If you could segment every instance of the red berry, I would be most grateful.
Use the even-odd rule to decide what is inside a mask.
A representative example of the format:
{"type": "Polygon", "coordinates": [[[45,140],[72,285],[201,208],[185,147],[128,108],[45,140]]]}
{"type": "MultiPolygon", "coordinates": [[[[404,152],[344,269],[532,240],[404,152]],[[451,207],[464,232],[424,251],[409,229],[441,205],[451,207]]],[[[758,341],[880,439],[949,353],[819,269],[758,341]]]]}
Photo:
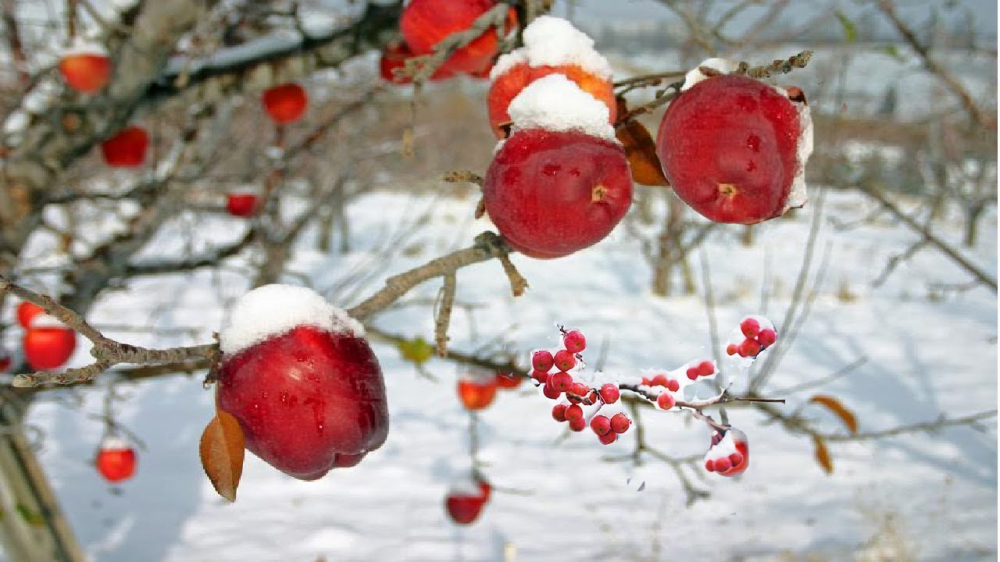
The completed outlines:
{"type": "Polygon", "coordinates": [[[549,376],[546,371],[533,370],[531,374],[532,378],[542,384],[545,384],[547,381],[549,376]]]}
{"type": "Polygon", "coordinates": [[[131,126],[122,130],[113,136],[102,142],[100,146],[103,158],[107,165],[114,168],[130,168],[142,166],[149,143],[149,136],[143,128],[135,126],[131,126]]]}
{"type": "Polygon", "coordinates": [[[661,409],[668,410],[674,407],[676,401],[673,395],[668,392],[662,392],[657,398],[657,404],[661,409]]]}
{"type": "Polygon", "coordinates": [[[726,471],[733,467],[728,457],[721,457],[716,459],[715,460],[715,467],[716,471],[721,473],[726,471]]]}
{"type": "Polygon", "coordinates": [[[487,500],[483,495],[470,495],[466,492],[455,492],[446,496],[446,509],[453,522],[462,525],[467,525],[473,523],[479,516],[487,500]]]}
{"type": "Polygon", "coordinates": [[[679,381],[675,379],[669,379],[667,382],[666,387],[669,391],[674,392],[679,391],[680,387],[679,381]]]}
{"type": "Polygon", "coordinates": [[[767,347],[772,345],[776,342],[777,336],[776,331],[772,329],[764,329],[759,332],[756,339],[762,346],[767,347]]]}
{"type": "Polygon", "coordinates": [[[560,371],[550,376],[551,386],[561,393],[571,390],[574,383],[572,376],[564,371],[560,371]]]}
{"type": "Polygon", "coordinates": [[[631,424],[631,420],[623,413],[619,412],[612,416],[610,422],[612,431],[617,434],[625,433],[629,428],[631,424]]]}
{"type": "Polygon", "coordinates": [[[714,460],[710,459],[705,462],[705,466],[706,470],[710,472],[714,472],[715,471],[714,464],[714,460]]]}
{"type": "Polygon", "coordinates": [[[759,333],[760,329],[760,325],[758,321],[752,318],[747,318],[740,323],[740,329],[744,336],[748,338],[753,338],[759,333]]]}
{"type": "Polygon", "coordinates": [[[698,371],[696,367],[691,367],[686,370],[686,376],[692,381],[697,379],[699,375],[698,371]]]}
{"type": "Polygon", "coordinates": [[[300,85],[293,83],[287,83],[267,89],[262,96],[262,104],[269,115],[277,124],[287,124],[295,121],[302,117],[306,111],[308,103],[308,97],[305,90],[300,85]]]}
{"type": "Polygon", "coordinates": [[[609,432],[602,435],[598,435],[599,441],[604,445],[608,445],[612,444],[618,440],[618,434],[613,432],[609,432]]]}
{"type": "Polygon", "coordinates": [[[522,383],[522,377],[509,373],[497,373],[495,379],[498,388],[509,389],[517,388],[522,383]]]}
{"type": "Polygon", "coordinates": [[[125,442],[115,437],[106,437],[102,442],[97,455],[95,463],[99,473],[110,482],[119,482],[132,477],[135,472],[137,462],[135,450],[125,442]]]}
{"type": "Polygon", "coordinates": [[[668,383],[668,377],[664,374],[657,374],[651,379],[650,384],[653,386],[666,386],[668,383]]]}
{"type": "Polygon", "coordinates": [[[607,416],[601,415],[595,415],[592,419],[590,424],[591,428],[597,435],[602,436],[611,432],[611,421],[607,416]]]}
{"type": "Polygon", "coordinates": [[[603,401],[608,404],[614,404],[620,397],[620,390],[615,384],[609,383],[605,383],[600,389],[599,393],[603,401]]]}
{"type": "Polygon", "coordinates": [[[581,418],[575,418],[571,420],[568,420],[569,424],[569,428],[573,431],[578,432],[583,430],[587,426],[585,419],[581,418]]]}
{"type": "Polygon", "coordinates": [[[576,359],[574,354],[566,350],[560,350],[555,353],[554,360],[555,366],[562,371],[567,371],[576,366],[576,359]]]}
{"type": "Polygon", "coordinates": [[[743,462],[743,458],[742,454],[738,452],[733,452],[735,453],[730,454],[728,458],[730,462],[732,467],[737,467],[743,462]]]}
{"type": "Polygon", "coordinates": [[[741,357],[756,357],[761,351],[761,345],[756,340],[748,339],[741,343],[738,352],[741,357]]]}
{"type": "Polygon", "coordinates": [[[27,329],[23,337],[22,343],[26,361],[32,369],[39,370],[55,369],[63,365],[72,355],[76,346],[76,332],[64,326],[52,325],[35,326],[41,318],[47,319],[52,318],[44,315],[35,317],[32,322],[33,326],[27,329]]]}
{"type": "Polygon", "coordinates": [[[568,405],[566,404],[556,404],[553,408],[552,413],[552,417],[558,422],[565,422],[566,420],[565,413],[567,409],[568,405]]]}
{"type": "Polygon", "coordinates": [[[642,377],[641,381],[641,385],[646,386],[654,386],[652,380],[648,378],[644,377],[642,377]]]}
{"type": "Polygon", "coordinates": [[[44,309],[36,304],[26,301],[22,301],[17,308],[17,315],[18,323],[24,328],[28,328],[32,319],[38,315],[44,313],[44,309]]]}
{"type": "Polygon", "coordinates": [[[554,363],[553,355],[548,351],[544,350],[540,350],[533,353],[532,358],[532,365],[535,370],[546,372],[550,371],[554,363]]]}
{"type": "Polygon", "coordinates": [[[710,361],[703,361],[697,365],[696,369],[698,375],[704,377],[713,375],[715,372],[715,368],[714,364],[710,361]]]}
{"type": "Polygon", "coordinates": [[[727,355],[731,356],[737,354],[738,352],[738,346],[732,343],[727,345],[726,351],[727,355]]]}
{"type": "MultiPolygon", "coordinates": [[[[550,399],[558,399],[562,393],[558,390],[548,381],[543,386],[543,395],[550,399]]],[[[550,379],[551,382],[551,376],[550,379]]]]}
{"type": "Polygon", "coordinates": [[[582,398],[586,398],[590,392],[590,388],[584,383],[580,382],[574,382],[569,391],[571,393],[582,398]]]}
{"type": "Polygon", "coordinates": [[[746,76],[722,75],[703,80],[681,94],[669,105],[661,123],[656,142],[657,151],[665,174],[676,195],[702,215],[716,222],[752,224],[782,215],[791,206],[801,206],[804,202],[801,192],[789,197],[803,166],[798,153],[800,141],[811,143],[811,139],[801,139],[803,129],[798,108],[788,97],[770,85],[746,76]]]}
{"type": "Polygon", "coordinates": [[[471,411],[475,411],[485,409],[492,403],[496,395],[497,385],[495,377],[484,377],[464,378],[458,379],[457,388],[457,392],[460,399],[465,408],[471,411]]]}
{"type": "Polygon", "coordinates": [[[726,471],[719,471],[721,475],[729,477],[739,475],[746,471],[749,465],[749,454],[748,441],[746,435],[742,432],[736,429],[730,429],[728,433],[732,436],[737,452],[730,455],[729,460],[732,466],[726,471]],[[740,455],[739,459],[734,458],[736,454],[740,455]],[[735,462],[737,460],[741,461],[739,463],[735,462]]]}
{"type": "Polygon", "coordinates": [[[584,413],[581,406],[575,404],[567,407],[565,412],[565,416],[568,421],[580,420],[584,420],[584,413]]]}
{"type": "Polygon", "coordinates": [[[571,330],[563,338],[563,344],[566,350],[574,354],[582,352],[586,347],[586,341],[584,335],[578,330],[571,330]]]}
{"type": "Polygon", "coordinates": [[[70,87],[80,92],[87,93],[94,93],[100,91],[109,81],[111,74],[111,63],[108,57],[97,52],[89,53],[71,53],[62,57],[59,64],[59,69],[63,78],[70,87]]]}
{"type": "Polygon", "coordinates": [[[236,217],[240,217],[244,218],[253,216],[256,213],[258,205],[258,197],[256,193],[246,192],[231,192],[227,194],[227,200],[226,207],[229,214],[236,217]]]}
{"type": "Polygon", "coordinates": [[[567,132],[528,129],[515,131],[495,155],[488,169],[484,185],[484,200],[488,215],[508,243],[526,255],[537,258],[558,258],[591,246],[605,238],[624,216],[630,206],[632,197],[632,181],[624,149],[617,143],[573,131],[567,132]]]}

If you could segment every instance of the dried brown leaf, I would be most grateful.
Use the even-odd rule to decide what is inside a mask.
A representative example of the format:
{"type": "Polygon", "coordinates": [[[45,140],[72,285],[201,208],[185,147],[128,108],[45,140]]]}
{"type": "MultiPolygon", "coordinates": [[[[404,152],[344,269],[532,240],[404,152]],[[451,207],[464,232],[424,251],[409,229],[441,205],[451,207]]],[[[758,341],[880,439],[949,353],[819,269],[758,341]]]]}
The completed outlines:
{"type": "Polygon", "coordinates": [[[817,461],[827,474],[832,474],[833,470],[833,464],[827,447],[823,439],[814,436],[815,452],[816,459],[817,461]]]}
{"type": "Polygon", "coordinates": [[[244,457],[244,434],[236,418],[224,411],[218,410],[215,417],[207,424],[200,441],[199,452],[204,470],[218,493],[229,501],[234,502],[242,472],[244,457]]]}
{"type": "Polygon", "coordinates": [[[815,395],[810,400],[811,402],[822,405],[839,417],[851,434],[857,434],[858,430],[857,418],[853,412],[845,407],[838,399],[828,395],[815,395]]]}
{"type": "MultiPolygon", "coordinates": [[[[631,169],[633,180],[637,183],[644,185],[659,186],[669,186],[669,183],[663,173],[661,164],[656,153],[655,143],[649,132],[643,124],[633,118],[616,129],[616,136],[623,146],[631,169]]],[[[623,115],[627,113],[627,107],[623,99],[618,98],[618,115],[623,115]]]]}

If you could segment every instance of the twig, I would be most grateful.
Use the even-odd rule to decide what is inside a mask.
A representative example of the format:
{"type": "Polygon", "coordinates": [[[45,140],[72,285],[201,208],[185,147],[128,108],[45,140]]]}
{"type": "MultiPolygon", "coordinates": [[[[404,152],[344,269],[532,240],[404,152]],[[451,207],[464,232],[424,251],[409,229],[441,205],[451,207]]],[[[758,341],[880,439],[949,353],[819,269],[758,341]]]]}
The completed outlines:
{"type": "Polygon", "coordinates": [[[435,317],[435,338],[437,346],[437,352],[439,357],[445,357],[447,353],[448,330],[456,293],[456,276],[454,272],[444,275],[443,283],[435,317]]]}

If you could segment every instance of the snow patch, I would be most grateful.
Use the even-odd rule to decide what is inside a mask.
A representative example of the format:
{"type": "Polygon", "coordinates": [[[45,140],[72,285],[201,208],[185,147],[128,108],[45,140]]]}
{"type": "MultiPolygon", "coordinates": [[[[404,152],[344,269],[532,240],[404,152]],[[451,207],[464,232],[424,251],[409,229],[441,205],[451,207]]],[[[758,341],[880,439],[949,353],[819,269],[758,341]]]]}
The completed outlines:
{"type": "Polygon", "coordinates": [[[508,109],[511,120],[515,123],[513,135],[519,130],[540,128],[551,131],[576,131],[617,143],[614,129],[609,123],[609,110],[607,106],[582,90],[574,83],[561,74],[553,74],[544,77],[530,84],[512,100],[508,109]]]}
{"type": "Polygon", "coordinates": [[[117,451],[130,450],[131,448],[128,442],[117,436],[113,435],[110,435],[103,438],[100,444],[100,450],[105,451],[117,451]]]}
{"type": "Polygon", "coordinates": [[[342,310],[335,307],[310,288],[278,284],[271,284],[249,291],[238,300],[230,313],[226,324],[220,333],[220,350],[227,355],[235,354],[267,339],[286,333],[299,326],[311,326],[333,333],[344,333],[361,338],[364,334],[363,326],[342,310]]]}
{"type": "Polygon", "coordinates": [[[730,74],[736,71],[740,67],[738,62],[727,59],[719,58],[711,58],[704,61],[686,74],[684,82],[681,88],[681,92],[686,91],[698,83],[714,75],[705,73],[700,69],[705,68],[714,70],[719,74],[730,74]]]}
{"type": "Polygon", "coordinates": [[[531,67],[571,65],[580,67],[587,72],[609,80],[613,74],[608,60],[594,49],[594,42],[591,38],[564,19],[545,15],[537,18],[523,30],[524,47],[500,57],[491,72],[490,79],[495,80],[519,64],[526,63],[531,67]]]}
{"type": "Polygon", "coordinates": [[[56,317],[48,314],[38,314],[32,318],[28,326],[33,329],[40,328],[67,328],[67,326],[56,317]]]}
{"type": "Polygon", "coordinates": [[[83,38],[78,36],[74,41],[73,44],[62,52],[63,57],[78,55],[91,55],[108,57],[107,51],[103,45],[96,41],[83,38]]]}

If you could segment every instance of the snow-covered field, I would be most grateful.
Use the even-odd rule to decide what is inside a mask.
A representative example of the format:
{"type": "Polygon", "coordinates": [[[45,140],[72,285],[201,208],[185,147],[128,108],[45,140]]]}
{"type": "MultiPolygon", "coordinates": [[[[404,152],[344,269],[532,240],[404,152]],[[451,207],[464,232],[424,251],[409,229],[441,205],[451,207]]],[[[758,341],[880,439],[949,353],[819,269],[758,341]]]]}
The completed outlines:
{"type": "MultiPolygon", "coordinates": [[[[249,455],[237,502],[230,506],[215,494],[198,463],[197,439],[213,412],[211,391],[203,390],[199,375],[119,386],[118,419],[145,441],[136,478],[116,487],[103,482],[89,463],[103,427],[86,415],[100,412],[104,387],[78,391],[82,406],[67,406],[66,394],[52,393],[32,409],[28,422],[44,430],[41,458],[79,539],[94,560],[246,561],[459,560],[783,560],[814,553],[822,560],[995,560],[997,539],[997,436],[993,419],[981,433],[967,427],[831,446],[835,472],[828,476],[815,463],[811,439],[786,432],[749,408],[730,409],[730,421],[749,434],[754,461],[739,480],[690,471],[687,478],[712,496],[687,509],[682,487],[670,466],[649,456],[641,466],[605,459],[632,451],[634,432],[606,448],[590,432],[568,435],[550,417],[551,404],[527,385],[502,394],[478,419],[482,461],[497,491],[476,524],[461,529],[450,523],[442,504],[449,485],[469,473],[468,417],[455,396],[456,365],[436,359],[427,364],[438,382],[419,376],[391,345],[375,344],[388,387],[392,426],[388,442],[356,468],[336,470],[317,482],[295,481],[249,455]]],[[[928,285],[964,283],[969,279],[932,248],[905,262],[879,289],[870,285],[888,259],[906,249],[917,238],[885,221],[837,231],[825,218],[813,267],[829,251],[827,274],[808,321],[765,394],[831,374],[864,355],[866,365],[822,388],[856,411],[863,431],[994,409],[997,395],[997,295],[989,290],[943,291],[928,285]]],[[[496,261],[460,270],[458,300],[476,307],[453,315],[453,348],[468,351],[499,336],[520,352],[555,345],[555,323],[581,328],[593,342],[608,341],[606,370],[632,374],[649,367],[671,368],[709,352],[708,316],[702,296],[657,298],[649,291],[651,272],[636,238],[620,228],[595,248],[552,262],[513,257],[532,285],[527,295],[515,300],[496,261]]],[[[382,278],[466,244],[489,224],[471,219],[475,200],[376,192],[350,206],[353,254],[325,255],[315,252],[315,231],[303,238],[288,282],[311,284],[339,304],[350,305],[380,286],[382,278]]],[[[738,229],[718,229],[706,245],[722,331],[746,314],[763,312],[779,323],[790,300],[815,204],[759,228],[757,245],[742,247],[738,229]],[[759,309],[765,269],[771,270],[766,312],[759,309]]],[[[137,333],[108,332],[135,343],[165,345],[203,342],[220,326],[224,302],[244,292],[246,280],[231,271],[147,280],[107,299],[92,314],[93,323],[198,327],[199,337],[178,335],[157,339],[137,333]]],[[[709,432],[686,413],[649,411],[641,416],[650,444],[678,458],[704,452],[709,432]]],[[[429,305],[402,306],[376,317],[379,329],[408,337],[434,334],[429,305]]],[[[871,210],[855,193],[829,193],[825,215],[849,222],[871,210]]],[[[995,276],[997,267],[996,215],[989,216],[972,258],[995,276]]],[[[203,239],[239,235],[229,218],[200,221],[203,239]]],[[[839,430],[838,422],[822,410],[809,410],[826,430],[839,430]]],[[[809,393],[784,395],[789,413],[809,398],[809,393]]],[[[939,226],[941,236],[958,240],[958,221],[939,226]]],[[[423,285],[413,298],[433,299],[439,284],[423,285]]],[[[87,361],[86,349],[77,351],[76,364],[87,361]]]]}

